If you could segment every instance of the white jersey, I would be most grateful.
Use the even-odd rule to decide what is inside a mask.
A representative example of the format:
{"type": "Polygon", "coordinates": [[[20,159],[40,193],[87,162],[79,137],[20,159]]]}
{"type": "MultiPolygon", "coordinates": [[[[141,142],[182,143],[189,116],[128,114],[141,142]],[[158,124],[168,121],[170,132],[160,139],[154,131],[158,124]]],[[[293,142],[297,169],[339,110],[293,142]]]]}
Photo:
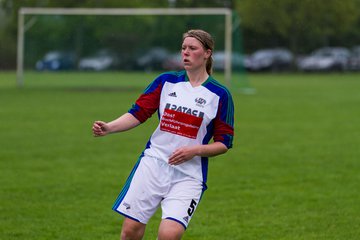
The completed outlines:
{"type": "MultiPolygon", "coordinates": [[[[207,144],[212,138],[216,141],[222,142],[227,148],[232,148],[233,132],[233,115],[234,108],[232,98],[229,92],[225,87],[221,85],[210,76],[201,86],[193,87],[188,80],[185,71],[179,72],[171,72],[162,74],[151,83],[129,111],[132,114],[142,123],[147,119],[156,111],[158,111],[159,120],[159,124],[147,143],[144,154],[158,159],[167,162],[170,155],[178,148],[184,146],[189,146],[201,144],[207,144]]],[[[207,179],[208,159],[205,157],[196,156],[192,159],[179,165],[172,166],[185,174],[201,181],[205,184],[207,179]]]]}

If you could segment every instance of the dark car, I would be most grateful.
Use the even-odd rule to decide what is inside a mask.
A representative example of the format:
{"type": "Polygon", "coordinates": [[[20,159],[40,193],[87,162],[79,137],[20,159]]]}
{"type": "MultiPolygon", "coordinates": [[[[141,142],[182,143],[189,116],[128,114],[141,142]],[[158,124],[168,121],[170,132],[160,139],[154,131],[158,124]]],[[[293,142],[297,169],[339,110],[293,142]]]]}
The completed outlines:
{"type": "Polygon", "coordinates": [[[181,55],[180,53],[176,53],[169,55],[164,61],[162,64],[162,68],[165,70],[173,71],[180,70],[184,69],[184,66],[181,55]]]}
{"type": "Polygon", "coordinates": [[[316,50],[309,56],[303,58],[298,61],[297,65],[299,70],[304,71],[345,71],[348,67],[348,63],[350,55],[350,51],[343,47],[325,47],[316,50]]]}
{"type": "Polygon", "coordinates": [[[360,46],[357,46],[352,48],[351,56],[349,58],[348,65],[348,69],[352,71],[360,71],[360,46]]]}
{"type": "Polygon", "coordinates": [[[54,71],[67,70],[74,69],[76,65],[75,62],[75,56],[73,53],[69,52],[55,51],[51,51],[46,54],[42,59],[36,62],[36,66],[35,66],[38,71],[43,71],[47,70],[50,71],[54,71]]]}
{"type": "Polygon", "coordinates": [[[144,70],[148,71],[157,70],[162,70],[163,68],[163,62],[168,58],[170,54],[169,53],[166,49],[159,47],[155,47],[146,52],[146,53],[138,58],[136,62],[138,68],[144,70]]]}
{"type": "Polygon", "coordinates": [[[257,71],[280,71],[287,70],[291,69],[293,62],[294,57],[292,53],[288,50],[284,48],[274,48],[272,49],[262,49],[255,52],[245,59],[245,69],[256,72],[257,71]]]}

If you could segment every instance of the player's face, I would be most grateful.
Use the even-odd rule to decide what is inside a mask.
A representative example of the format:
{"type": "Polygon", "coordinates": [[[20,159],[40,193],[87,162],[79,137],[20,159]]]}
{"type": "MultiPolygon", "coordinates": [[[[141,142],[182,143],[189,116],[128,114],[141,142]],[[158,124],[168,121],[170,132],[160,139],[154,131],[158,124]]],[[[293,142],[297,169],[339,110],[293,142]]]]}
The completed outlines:
{"type": "Polygon", "coordinates": [[[206,69],[206,62],[208,58],[209,58],[211,54],[211,50],[205,50],[200,41],[199,42],[196,38],[190,37],[186,37],[183,42],[182,47],[181,55],[185,70],[191,71],[192,70],[197,70],[202,68],[206,69]]]}

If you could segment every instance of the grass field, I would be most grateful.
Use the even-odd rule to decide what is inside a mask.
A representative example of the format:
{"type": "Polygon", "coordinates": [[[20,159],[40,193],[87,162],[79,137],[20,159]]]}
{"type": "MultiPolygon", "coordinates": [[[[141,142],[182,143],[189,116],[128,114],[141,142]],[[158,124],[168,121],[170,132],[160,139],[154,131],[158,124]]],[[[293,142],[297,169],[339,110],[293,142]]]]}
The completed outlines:
{"type": "MultiPolygon", "coordinates": [[[[257,91],[253,96],[238,93],[237,88],[233,89],[236,113],[236,135],[233,149],[226,154],[210,160],[208,189],[183,239],[192,240],[281,240],[341,240],[360,239],[360,74],[347,74],[255,74],[246,76],[257,91]]],[[[156,124],[156,116],[132,131],[101,138],[92,138],[91,127],[93,120],[112,120],[127,110],[143,89],[157,74],[127,73],[81,73],[44,74],[27,73],[24,88],[16,88],[14,72],[0,72],[0,240],[24,239],[28,240],[63,239],[75,240],[90,239],[119,239],[122,217],[110,210],[122,186],[156,124]]],[[[155,240],[160,215],[158,211],[148,225],[145,239],[155,240]]]]}

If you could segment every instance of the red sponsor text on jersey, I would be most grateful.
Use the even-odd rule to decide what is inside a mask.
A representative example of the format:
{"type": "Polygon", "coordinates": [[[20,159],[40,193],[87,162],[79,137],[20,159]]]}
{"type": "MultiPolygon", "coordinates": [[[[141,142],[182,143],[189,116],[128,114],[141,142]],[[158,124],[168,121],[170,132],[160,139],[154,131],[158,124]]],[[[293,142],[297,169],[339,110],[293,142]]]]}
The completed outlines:
{"type": "Polygon", "coordinates": [[[182,136],[194,139],[196,139],[197,135],[203,119],[202,118],[185,113],[169,109],[165,109],[160,124],[160,130],[168,132],[182,136]]]}

